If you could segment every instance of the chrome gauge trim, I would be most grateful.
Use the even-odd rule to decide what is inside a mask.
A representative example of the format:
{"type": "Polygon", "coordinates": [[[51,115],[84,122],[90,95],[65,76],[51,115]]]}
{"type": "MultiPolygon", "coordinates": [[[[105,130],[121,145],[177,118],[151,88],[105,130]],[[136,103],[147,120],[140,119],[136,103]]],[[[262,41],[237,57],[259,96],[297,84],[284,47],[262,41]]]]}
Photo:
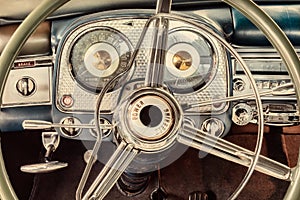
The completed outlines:
{"type": "Polygon", "coordinates": [[[113,74],[117,69],[120,61],[118,53],[116,49],[112,46],[106,43],[96,43],[91,46],[86,52],[84,58],[84,64],[86,68],[92,75],[97,76],[101,78],[104,78],[113,74]],[[96,60],[96,59],[99,59],[98,64],[96,60]],[[95,55],[96,53],[97,57],[95,59],[95,55]],[[101,51],[98,50],[101,49],[101,51]]]}
{"type": "Polygon", "coordinates": [[[219,60],[218,58],[220,53],[215,44],[217,42],[203,31],[185,25],[185,27],[176,28],[172,29],[169,33],[168,50],[166,58],[166,64],[167,69],[165,73],[165,80],[169,87],[174,90],[174,93],[196,93],[205,89],[211,82],[214,78],[216,74],[219,64],[219,60]],[[187,54],[185,61],[180,62],[189,62],[190,66],[186,66],[187,69],[179,69],[175,65],[174,60],[175,56],[180,56],[179,53],[183,53],[187,54]]]}
{"type": "MultiPolygon", "coordinates": [[[[71,72],[71,67],[68,60],[70,53],[70,48],[72,47],[73,43],[77,37],[86,32],[86,30],[96,29],[100,27],[104,27],[111,28],[118,31],[127,36],[131,34],[130,42],[135,44],[139,37],[141,31],[147,19],[134,20],[133,17],[123,17],[115,18],[109,17],[101,19],[93,19],[93,21],[89,21],[88,18],[84,17],[81,23],[75,25],[73,24],[65,34],[59,45],[58,50],[59,54],[58,55],[56,84],[56,107],[60,112],[67,113],[92,113],[97,99],[97,93],[88,91],[75,82],[71,72]],[[60,104],[60,99],[66,94],[70,94],[71,92],[74,99],[74,104],[72,107],[68,108],[60,104]],[[130,24],[133,20],[136,24],[132,25],[130,24]]],[[[117,102],[112,100],[116,100],[121,90],[114,90],[114,91],[107,93],[104,98],[104,103],[101,107],[101,111],[108,114],[111,113],[111,110],[116,107],[117,102]]]]}
{"type": "Polygon", "coordinates": [[[83,27],[79,28],[67,38],[66,43],[71,42],[69,46],[64,48],[69,48],[68,57],[70,68],[70,72],[74,79],[80,86],[90,92],[97,93],[103,88],[106,83],[118,74],[126,70],[129,59],[130,61],[131,53],[133,48],[132,45],[127,37],[119,31],[111,27],[103,26],[96,26],[87,28],[83,27]],[[77,36],[73,38],[73,34],[77,36]]]}

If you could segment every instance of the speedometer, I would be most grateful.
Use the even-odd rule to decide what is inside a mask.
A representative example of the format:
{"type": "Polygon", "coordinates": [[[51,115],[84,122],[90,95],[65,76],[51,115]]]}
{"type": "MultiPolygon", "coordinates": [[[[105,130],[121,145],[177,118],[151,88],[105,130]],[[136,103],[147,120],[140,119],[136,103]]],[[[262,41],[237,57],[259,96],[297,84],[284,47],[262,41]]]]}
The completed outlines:
{"type": "Polygon", "coordinates": [[[164,78],[166,83],[174,92],[179,93],[188,93],[196,91],[202,88],[210,82],[214,76],[216,72],[217,64],[217,60],[216,51],[214,47],[207,37],[203,34],[190,28],[179,28],[181,29],[176,29],[170,32],[168,42],[168,47],[166,59],[166,68],[164,78]]]}
{"type": "MultiPolygon", "coordinates": [[[[73,44],[70,55],[71,72],[73,77],[79,84],[79,85],[88,90],[94,92],[99,92],[105,85],[108,82],[117,75],[127,70],[129,59],[130,61],[132,47],[128,39],[121,33],[114,29],[106,27],[99,27],[89,30],[83,33],[77,38],[73,44]]],[[[111,90],[114,86],[112,84],[111,90]]]]}

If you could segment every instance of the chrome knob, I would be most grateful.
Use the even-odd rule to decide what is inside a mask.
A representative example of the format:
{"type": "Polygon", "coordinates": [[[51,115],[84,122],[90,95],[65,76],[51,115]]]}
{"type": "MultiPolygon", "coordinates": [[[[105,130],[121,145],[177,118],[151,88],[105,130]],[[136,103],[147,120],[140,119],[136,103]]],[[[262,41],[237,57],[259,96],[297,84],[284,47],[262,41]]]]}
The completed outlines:
{"type": "MultiPolygon", "coordinates": [[[[62,127],[61,130],[64,135],[70,137],[75,137],[79,135],[82,129],[78,127],[62,127]]],[[[63,125],[80,125],[81,123],[77,118],[69,117],[65,118],[61,121],[62,126],[63,125]]]]}
{"type": "Polygon", "coordinates": [[[243,126],[249,124],[253,119],[253,112],[252,107],[245,103],[241,103],[234,106],[232,114],[232,121],[236,124],[240,126],[243,126]]]}
{"type": "Polygon", "coordinates": [[[32,95],[35,91],[36,90],[36,86],[35,81],[31,78],[29,77],[25,77],[21,79],[17,82],[16,87],[17,91],[23,96],[28,96],[32,95]]]}
{"type": "Polygon", "coordinates": [[[246,85],[244,81],[242,79],[238,78],[237,78],[233,80],[233,89],[236,91],[240,92],[244,90],[245,89],[245,85],[246,85]]]}
{"type": "Polygon", "coordinates": [[[68,165],[69,164],[57,161],[48,161],[50,162],[40,163],[34,164],[21,166],[20,170],[23,172],[28,173],[47,173],[51,172],[67,167],[68,165]]]}
{"type": "Polygon", "coordinates": [[[206,120],[205,120],[202,125],[201,130],[203,130],[203,131],[215,136],[220,136],[224,133],[225,129],[225,125],[224,124],[220,119],[216,118],[210,118],[206,120]]]}

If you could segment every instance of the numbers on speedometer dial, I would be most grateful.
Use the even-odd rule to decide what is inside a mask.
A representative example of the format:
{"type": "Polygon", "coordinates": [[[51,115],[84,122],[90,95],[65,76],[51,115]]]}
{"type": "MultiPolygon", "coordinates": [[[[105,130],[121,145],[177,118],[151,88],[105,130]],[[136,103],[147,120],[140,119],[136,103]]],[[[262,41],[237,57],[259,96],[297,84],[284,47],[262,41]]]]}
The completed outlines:
{"type": "MultiPolygon", "coordinates": [[[[98,92],[113,78],[117,75],[127,70],[128,65],[131,55],[132,47],[128,39],[122,34],[116,30],[111,28],[105,27],[98,27],[97,29],[89,30],[80,35],[75,41],[72,47],[71,52],[70,62],[71,66],[71,71],[72,75],[79,85],[88,90],[92,92],[98,92]]],[[[111,89],[115,86],[113,85],[110,89],[111,89]]]]}

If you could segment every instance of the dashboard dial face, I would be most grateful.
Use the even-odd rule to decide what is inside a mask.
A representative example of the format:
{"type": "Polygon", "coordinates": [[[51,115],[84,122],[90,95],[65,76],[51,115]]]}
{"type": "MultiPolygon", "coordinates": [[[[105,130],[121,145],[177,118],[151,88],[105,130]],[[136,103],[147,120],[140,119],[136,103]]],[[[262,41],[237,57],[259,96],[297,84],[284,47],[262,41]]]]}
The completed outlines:
{"type": "Polygon", "coordinates": [[[164,76],[165,81],[172,90],[177,93],[188,93],[196,91],[200,89],[206,85],[213,77],[216,71],[216,58],[214,49],[209,41],[201,34],[191,29],[180,29],[173,31],[169,34],[167,55],[166,58],[166,68],[164,76]]]}
{"type": "MultiPolygon", "coordinates": [[[[129,59],[130,61],[132,47],[129,41],[124,35],[117,31],[111,28],[101,27],[96,29],[86,32],[77,39],[72,47],[70,60],[71,64],[71,71],[73,76],[78,83],[84,88],[92,92],[98,92],[113,78],[117,75],[127,70],[129,59]]],[[[112,84],[111,90],[114,86],[112,84]]]]}

